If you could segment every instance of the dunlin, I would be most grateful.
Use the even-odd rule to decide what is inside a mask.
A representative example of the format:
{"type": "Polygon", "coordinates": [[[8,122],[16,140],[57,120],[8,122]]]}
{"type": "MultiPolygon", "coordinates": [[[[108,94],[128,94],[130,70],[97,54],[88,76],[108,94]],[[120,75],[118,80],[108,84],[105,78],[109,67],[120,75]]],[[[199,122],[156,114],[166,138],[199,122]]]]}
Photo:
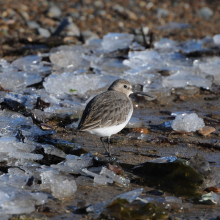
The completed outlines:
{"type": "MultiPolygon", "coordinates": [[[[111,156],[110,147],[110,139],[111,135],[115,134],[122,130],[126,125],[129,121],[133,112],[133,105],[131,100],[129,97],[130,94],[134,93],[132,86],[129,82],[123,79],[118,79],[111,84],[107,91],[100,94],[94,97],[87,105],[84,111],[80,122],[77,129],[79,131],[85,131],[95,135],[99,136],[102,143],[109,156],[111,156]],[[108,138],[108,150],[103,141],[104,136],[108,138]]],[[[134,92],[147,96],[150,96],[145,93],[141,92],[134,92]]]]}

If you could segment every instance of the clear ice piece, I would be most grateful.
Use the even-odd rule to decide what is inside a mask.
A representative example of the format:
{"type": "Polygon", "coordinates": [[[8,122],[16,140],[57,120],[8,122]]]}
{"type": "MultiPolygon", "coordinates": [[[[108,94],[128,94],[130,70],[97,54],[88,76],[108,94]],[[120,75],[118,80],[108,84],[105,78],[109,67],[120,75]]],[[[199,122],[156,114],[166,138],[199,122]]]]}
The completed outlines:
{"type": "Polygon", "coordinates": [[[103,40],[101,44],[103,49],[109,52],[114,51],[120,49],[124,49],[129,47],[134,38],[134,35],[130,34],[116,33],[109,33],[103,37],[103,40]]]}
{"type": "Polygon", "coordinates": [[[172,126],[173,130],[183,132],[194,132],[205,126],[205,124],[202,118],[199,118],[197,114],[195,113],[190,113],[192,114],[178,115],[177,115],[175,119],[172,123],[171,128],[172,126]]]}
{"type": "Polygon", "coordinates": [[[101,176],[104,176],[111,179],[115,182],[123,186],[128,187],[130,183],[130,180],[119,175],[118,175],[114,172],[104,167],[103,167],[100,173],[101,176]]]}

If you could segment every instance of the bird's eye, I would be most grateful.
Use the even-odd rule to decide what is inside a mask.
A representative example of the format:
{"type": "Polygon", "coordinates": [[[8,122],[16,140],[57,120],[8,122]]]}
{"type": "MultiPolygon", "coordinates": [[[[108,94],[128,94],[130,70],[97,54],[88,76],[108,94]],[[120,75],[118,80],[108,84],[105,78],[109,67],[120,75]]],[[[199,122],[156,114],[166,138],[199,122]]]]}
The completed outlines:
{"type": "Polygon", "coordinates": [[[124,88],[127,88],[127,85],[124,85],[124,88]]]}

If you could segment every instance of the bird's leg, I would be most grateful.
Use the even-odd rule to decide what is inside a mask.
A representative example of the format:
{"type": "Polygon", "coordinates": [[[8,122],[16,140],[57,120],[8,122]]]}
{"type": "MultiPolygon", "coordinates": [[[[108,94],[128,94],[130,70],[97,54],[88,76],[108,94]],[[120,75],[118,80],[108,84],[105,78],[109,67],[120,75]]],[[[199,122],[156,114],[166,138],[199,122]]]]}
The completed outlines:
{"type": "Polygon", "coordinates": [[[108,139],[108,152],[109,158],[111,156],[110,147],[110,137],[108,137],[107,141],[108,139]]]}
{"type": "Polygon", "coordinates": [[[103,146],[108,154],[109,156],[109,152],[106,147],[103,140],[103,137],[100,137],[101,143],[102,141],[103,146]]]}

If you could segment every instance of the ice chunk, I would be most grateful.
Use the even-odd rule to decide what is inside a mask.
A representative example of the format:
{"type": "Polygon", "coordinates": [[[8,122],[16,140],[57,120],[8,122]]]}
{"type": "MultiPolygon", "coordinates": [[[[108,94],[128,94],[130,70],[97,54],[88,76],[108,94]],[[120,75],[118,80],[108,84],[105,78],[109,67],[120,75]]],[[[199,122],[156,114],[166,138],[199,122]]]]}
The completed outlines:
{"type": "Polygon", "coordinates": [[[200,68],[201,71],[205,73],[214,77],[213,83],[218,84],[220,83],[220,58],[218,57],[211,57],[213,58],[208,58],[201,60],[194,60],[193,65],[196,67],[200,68]]]}
{"type": "Polygon", "coordinates": [[[220,196],[218,194],[211,192],[203,195],[202,196],[201,200],[199,200],[200,203],[209,204],[213,204],[217,205],[215,204],[220,204],[220,196]]]}
{"type": "Polygon", "coordinates": [[[107,183],[113,183],[113,179],[97,174],[86,169],[81,170],[89,176],[95,177],[94,178],[94,183],[105,185],[107,185],[107,183]]]}
{"type": "Polygon", "coordinates": [[[165,39],[161,39],[160,41],[154,43],[155,48],[158,49],[164,50],[165,49],[170,49],[174,50],[174,49],[176,46],[176,42],[170,39],[164,38],[165,39]]]}
{"type": "Polygon", "coordinates": [[[56,168],[61,171],[64,171],[73,173],[78,174],[82,172],[82,169],[92,165],[93,164],[92,159],[93,161],[92,157],[86,156],[88,155],[83,156],[83,155],[79,157],[77,156],[71,155],[67,155],[65,161],[55,165],[51,165],[51,167],[56,168]]]}
{"type": "Polygon", "coordinates": [[[35,205],[45,204],[47,201],[47,195],[42,193],[30,193],[26,191],[21,191],[20,189],[2,184],[1,182],[0,185],[0,213],[1,217],[8,214],[19,214],[30,213],[34,211],[35,211],[35,205]]]}
{"type": "Polygon", "coordinates": [[[175,119],[172,123],[171,127],[176,131],[189,132],[194,132],[205,126],[205,124],[202,118],[199,118],[197,114],[195,113],[190,113],[192,114],[178,115],[177,115],[175,119]]]}
{"type": "Polygon", "coordinates": [[[36,206],[37,205],[42,205],[46,203],[48,199],[48,195],[44,193],[40,192],[41,193],[36,192],[38,193],[31,193],[31,196],[34,198],[36,206]]]}
{"type": "Polygon", "coordinates": [[[26,117],[20,114],[15,112],[9,111],[5,109],[6,110],[0,111],[0,133],[2,136],[6,136],[15,135],[19,129],[21,131],[23,136],[26,138],[33,138],[40,135],[45,135],[51,133],[50,131],[42,131],[37,125],[33,124],[33,121],[31,117],[26,117]]]}
{"type": "Polygon", "coordinates": [[[101,176],[104,176],[111,179],[115,182],[123,186],[128,187],[130,183],[130,180],[123,177],[119,175],[118,175],[114,172],[104,167],[103,167],[100,173],[101,176]]]}
{"type": "Polygon", "coordinates": [[[177,161],[177,157],[175,156],[169,156],[167,157],[162,157],[151,160],[150,162],[157,163],[171,163],[175,161],[176,159],[177,161]]]}
{"type": "Polygon", "coordinates": [[[46,169],[40,174],[42,182],[41,187],[43,189],[50,189],[52,193],[53,196],[59,199],[63,199],[74,195],[77,189],[77,187],[75,181],[72,177],[60,174],[59,172],[52,169],[46,169]]]}
{"type": "Polygon", "coordinates": [[[215,35],[213,36],[213,40],[215,44],[220,45],[220,34],[215,35]]]}
{"type": "Polygon", "coordinates": [[[61,46],[57,48],[52,49],[50,57],[51,62],[54,64],[54,69],[57,70],[67,71],[70,72],[82,69],[84,69],[83,72],[84,72],[89,65],[89,62],[83,58],[83,54],[87,52],[86,51],[82,46],[78,45],[74,45],[72,46],[61,46]]]}
{"type": "Polygon", "coordinates": [[[9,92],[5,94],[4,102],[8,105],[13,109],[21,108],[25,108],[29,110],[31,110],[36,106],[37,98],[38,96],[36,94],[30,95],[25,95],[21,93],[9,92]]]}
{"type": "Polygon", "coordinates": [[[85,95],[88,91],[93,90],[97,90],[102,88],[108,85],[112,82],[112,77],[110,76],[103,76],[91,74],[85,75],[87,74],[79,75],[75,75],[72,73],[63,72],[65,73],[63,73],[59,75],[53,75],[53,74],[46,78],[44,83],[43,84],[43,85],[47,92],[57,94],[74,94],[85,95]]]}
{"type": "MultiPolygon", "coordinates": [[[[37,55],[31,55],[27,56],[24,57],[20,58],[19,58],[16,60],[12,62],[12,66],[13,66],[21,70],[27,71],[34,70],[38,70],[39,64],[42,59],[42,58],[37,55]]],[[[43,65],[42,63],[41,65],[43,65]]]]}
{"type": "Polygon", "coordinates": [[[162,83],[164,87],[168,87],[172,88],[179,87],[184,87],[190,85],[194,85],[198,87],[202,87],[208,89],[211,87],[212,83],[210,80],[200,77],[202,76],[193,75],[190,73],[184,70],[179,70],[174,74],[165,78],[164,79],[162,83]]]}
{"type": "Polygon", "coordinates": [[[129,47],[134,38],[134,35],[130,34],[116,33],[109,33],[103,37],[102,46],[103,49],[109,52],[114,51],[120,49],[124,49],[129,47]]]}
{"type": "Polygon", "coordinates": [[[5,69],[5,71],[1,73],[0,71],[1,85],[5,90],[14,91],[20,91],[27,87],[28,86],[38,83],[42,81],[42,77],[40,76],[39,76],[37,72],[30,74],[26,72],[22,71],[19,71],[15,69],[11,69],[9,70],[5,69]]]}
{"type": "Polygon", "coordinates": [[[66,154],[61,150],[57,148],[52,145],[41,145],[42,148],[43,146],[44,152],[44,153],[57,156],[59,157],[66,158],[66,154]]]}
{"type": "Polygon", "coordinates": [[[145,67],[149,69],[151,66],[149,65],[154,65],[158,64],[158,62],[161,58],[161,57],[158,52],[151,50],[146,50],[144,51],[139,51],[129,52],[128,56],[129,58],[128,60],[124,60],[123,63],[125,65],[131,67],[129,68],[134,68],[134,69],[138,67],[145,67]]]}
{"type": "Polygon", "coordinates": [[[120,76],[121,76],[123,72],[129,69],[129,67],[125,66],[121,60],[114,58],[106,58],[101,56],[96,59],[93,59],[91,62],[90,67],[92,67],[97,74],[101,74],[100,73],[105,75],[109,75],[117,77],[116,79],[120,76]]]}

